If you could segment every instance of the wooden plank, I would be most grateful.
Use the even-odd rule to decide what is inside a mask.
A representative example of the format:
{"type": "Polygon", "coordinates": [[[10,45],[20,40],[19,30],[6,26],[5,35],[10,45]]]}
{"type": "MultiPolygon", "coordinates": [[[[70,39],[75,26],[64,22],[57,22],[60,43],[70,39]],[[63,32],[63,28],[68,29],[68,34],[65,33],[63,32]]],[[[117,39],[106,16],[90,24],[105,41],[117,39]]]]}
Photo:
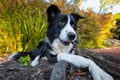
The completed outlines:
{"type": "Polygon", "coordinates": [[[51,74],[50,80],[66,80],[66,72],[67,62],[65,61],[60,61],[56,63],[51,74]]]}

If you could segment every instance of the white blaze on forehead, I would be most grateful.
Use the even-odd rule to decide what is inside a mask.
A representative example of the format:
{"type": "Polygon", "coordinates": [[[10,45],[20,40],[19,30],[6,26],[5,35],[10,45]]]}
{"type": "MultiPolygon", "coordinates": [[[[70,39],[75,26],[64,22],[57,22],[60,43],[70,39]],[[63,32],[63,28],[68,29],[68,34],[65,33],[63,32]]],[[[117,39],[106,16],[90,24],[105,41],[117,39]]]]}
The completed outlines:
{"type": "MultiPolygon", "coordinates": [[[[71,32],[75,34],[76,36],[76,33],[72,26],[71,27],[70,20],[70,16],[68,14],[68,20],[66,24],[62,30],[60,34],[60,39],[64,41],[68,41],[68,38],[67,33],[71,32]]],[[[77,36],[75,39],[76,41],[77,36]]]]}
{"type": "Polygon", "coordinates": [[[68,21],[65,27],[65,29],[66,31],[75,33],[74,29],[73,28],[70,23],[70,16],[68,16],[68,21]]]}

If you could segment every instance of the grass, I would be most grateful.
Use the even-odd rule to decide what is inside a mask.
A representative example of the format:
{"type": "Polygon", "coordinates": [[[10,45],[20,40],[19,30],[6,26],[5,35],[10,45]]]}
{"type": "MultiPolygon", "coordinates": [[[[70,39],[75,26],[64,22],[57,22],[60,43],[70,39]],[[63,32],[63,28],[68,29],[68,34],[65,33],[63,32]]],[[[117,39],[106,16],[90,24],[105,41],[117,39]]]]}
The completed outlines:
{"type": "Polygon", "coordinates": [[[17,1],[12,0],[14,1],[14,4],[19,4],[15,6],[16,7],[11,8],[13,2],[9,2],[12,4],[6,5],[5,4],[4,0],[1,0],[0,2],[2,3],[0,3],[2,6],[2,10],[3,10],[0,14],[0,53],[10,52],[19,51],[26,51],[34,49],[37,45],[38,45],[39,41],[43,40],[45,36],[46,25],[47,25],[46,17],[43,18],[43,15],[46,16],[44,15],[45,11],[40,11],[40,7],[41,5],[37,2],[36,1],[37,6],[35,6],[35,7],[32,5],[34,4],[22,4],[17,1]],[[34,7],[34,10],[33,9],[33,8],[34,7]]]}

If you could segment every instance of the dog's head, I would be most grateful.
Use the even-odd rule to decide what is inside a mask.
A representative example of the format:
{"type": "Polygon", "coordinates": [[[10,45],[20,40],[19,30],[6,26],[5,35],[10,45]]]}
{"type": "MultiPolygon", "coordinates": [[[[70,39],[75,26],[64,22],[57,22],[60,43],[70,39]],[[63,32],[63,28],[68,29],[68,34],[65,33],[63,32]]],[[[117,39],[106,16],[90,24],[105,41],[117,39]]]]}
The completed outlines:
{"type": "Polygon", "coordinates": [[[80,18],[84,18],[78,14],[74,13],[68,14],[62,14],[61,12],[56,5],[50,5],[47,10],[48,21],[47,36],[51,43],[52,43],[54,39],[58,39],[60,40],[62,44],[67,45],[69,45],[69,43],[74,42],[77,40],[77,35],[76,31],[77,29],[76,24],[77,26],[77,22],[80,18]]]}

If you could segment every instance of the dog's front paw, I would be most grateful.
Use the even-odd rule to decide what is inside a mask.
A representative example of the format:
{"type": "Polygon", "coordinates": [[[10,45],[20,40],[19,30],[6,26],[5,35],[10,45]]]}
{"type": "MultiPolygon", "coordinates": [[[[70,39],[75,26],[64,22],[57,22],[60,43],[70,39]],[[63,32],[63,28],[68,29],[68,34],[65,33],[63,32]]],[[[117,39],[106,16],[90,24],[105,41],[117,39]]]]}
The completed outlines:
{"type": "Polygon", "coordinates": [[[93,80],[113,80],[112,76],[107,73],[104,71],[94,63],[91,63],[91,64],[89,68],[90,73],[91,72],[93,80]]]}
{"type": "Polygon", "coordinates": [[[103,71],[103,72],[99,74],[101,78],[101,80],[113,80],[113,77],[107,73],[103,71]]]}
{"type": "Polygon", "coordinates": [[[105,72],[101,69],[97,69],[97,68],[93,70],[92,70],[91,74],[92,73],[93,80],[113,80],[112,76],[111,76],[105,72]]]}

